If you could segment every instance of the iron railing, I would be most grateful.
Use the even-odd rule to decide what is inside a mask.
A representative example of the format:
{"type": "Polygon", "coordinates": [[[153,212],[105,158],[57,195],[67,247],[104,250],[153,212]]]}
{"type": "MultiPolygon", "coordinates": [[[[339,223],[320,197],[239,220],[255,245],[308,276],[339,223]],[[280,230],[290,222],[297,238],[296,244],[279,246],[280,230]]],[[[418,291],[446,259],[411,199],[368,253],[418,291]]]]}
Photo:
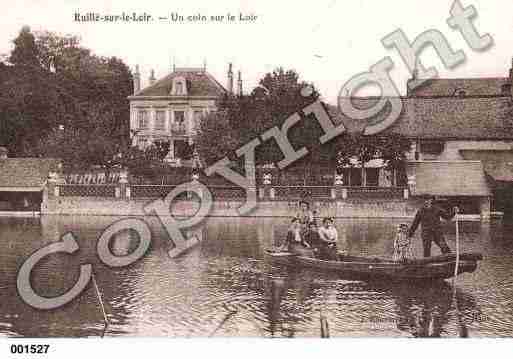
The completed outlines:
{"type": "Polygon", "coordinates": [[[59,195],[65,197],[103,197],[110,198],[115,197],[116,193],[116,185],[89,184],[62,184],[58,185],[59,189],[59,195]]]}

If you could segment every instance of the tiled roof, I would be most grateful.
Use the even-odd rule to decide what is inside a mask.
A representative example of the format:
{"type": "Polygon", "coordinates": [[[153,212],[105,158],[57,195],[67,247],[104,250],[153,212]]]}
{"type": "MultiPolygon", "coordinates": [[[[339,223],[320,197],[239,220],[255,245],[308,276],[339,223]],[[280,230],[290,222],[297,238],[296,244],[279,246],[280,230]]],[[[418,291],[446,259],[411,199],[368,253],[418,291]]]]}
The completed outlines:
{"type": "Polygon", "coordinates": [[[0,159],[0,187],[42,187],[48,177],[50,171],[58,171],[60,161],[55,159],[31,158],[9,158],[5,159],[0,159]]]}
{"type": "Polygon", "coordinates": [[[513,181],[513,150],[460,150],[462,157],[467,160],[477,160],[482,162],[486,173],[498,181],[513,181]]]}
{"type": "Polygon", "coordinates": [[[172,88],[173,79],[178,76],[184,77],[186,79],[188,96],[214,97],[218,97],[226,93],[226,89],[212,76],[207,72],[202,69],[186,69],[175,71],[163,78],[159,80],[152,85],[144,88],[133,96],[169,96],[171,92],[172,88]]]}
{"type": "MultiPolygon", "coordinates": [[[[510,97],[451,97],[423,98],[407,97],[401,98],[403,106],[402,113],[393,125],[386,130],[412,138],[441,139],[508,139],[513,140],[513,103],[510,97]]],[[[340,113],[336,107],[329,105],[329,112],[337,123],[343,121],[350,130],[362,130],[366,122],[372,123],[378,120],[382,120],[389,112],[388,106],[382,111],[368,121],[358,120],[352,120],[340,113]]],[[[353,106],[360,108],[368,108],[378,101],[374,96],[367,98],[353,98],[353,106]]]]}
{"type": "Polygon", "coordinates": [[[510,84],[511,80],[507,78],[477,78],[455,79],[436,79],[428,80],[415,88],[410,90],[408,86],[408,96],[423,97],[431,97],[440,96],[444,97],[457,95],[458,91],[464,91],[465,96],[497,96],[506,95],[503,92],[502,86],[510,84]]]}
{"type": "Polygon", "coordinates": [[[416,183],[411,194],[415,196],[424,195],[447,196],[489,196],[490,192],[483,169],[482,163],[478,161],[448,161],[444,162],[436,161],[421,161],[417,162],[407,162],[407,172],[408,176],[414,175],[416,183]]]}

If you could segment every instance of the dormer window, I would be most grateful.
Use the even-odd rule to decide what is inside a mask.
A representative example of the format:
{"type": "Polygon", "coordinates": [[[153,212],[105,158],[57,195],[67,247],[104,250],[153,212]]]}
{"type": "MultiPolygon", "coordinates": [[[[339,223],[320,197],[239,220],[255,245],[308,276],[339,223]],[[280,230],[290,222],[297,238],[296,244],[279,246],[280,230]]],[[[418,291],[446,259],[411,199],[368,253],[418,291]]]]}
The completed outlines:
{"type": "Polygon", "coordinates": [[[184,77],[178,76],[180,77],[176,77],[173,81],[172,95],[176,95],[180,96],[187,95],[186,81],[184,77]]]}
{"type": "Polygon", "coordinates": [[[183,93],[183,83],[181,82],[176,82],[176,94],[178,95],[182,95],[183,93]]]}

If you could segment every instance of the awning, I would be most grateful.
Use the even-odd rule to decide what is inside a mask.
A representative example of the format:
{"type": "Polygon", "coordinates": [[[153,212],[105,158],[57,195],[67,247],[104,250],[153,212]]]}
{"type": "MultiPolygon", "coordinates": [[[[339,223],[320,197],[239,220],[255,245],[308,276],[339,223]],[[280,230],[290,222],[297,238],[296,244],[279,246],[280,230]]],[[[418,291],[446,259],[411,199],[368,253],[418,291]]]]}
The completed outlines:
{"type": "Polygon", "coordinates": [[[509,150],[460,150],[462,157],[467,160],[477,160],[482,162],[485,172],[497,181],[513,181],[513,151],[509,150]]]}
{"type": "Polygon", "coordinates": [[[490,196],[490,191],[486,179],[482,164],[478,161],[412,161],[407,163],[407,175],[415,184],[411,187],[412,195],[417,196],[427,195],[442,196],[490,196]]]}

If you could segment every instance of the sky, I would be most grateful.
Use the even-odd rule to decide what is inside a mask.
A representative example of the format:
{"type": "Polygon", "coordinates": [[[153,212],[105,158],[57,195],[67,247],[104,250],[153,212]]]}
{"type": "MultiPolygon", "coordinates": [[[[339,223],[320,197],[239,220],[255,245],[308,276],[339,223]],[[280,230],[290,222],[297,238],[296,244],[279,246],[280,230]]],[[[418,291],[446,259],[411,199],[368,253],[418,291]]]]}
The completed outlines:
{"type": "MultiPolygon", "coordinates": [[[[157,78],[163,77],[171,71],[173,61],[177,67],[201,67],[206,60],[207,71],[225,85],[228,63],[233,63],[234,70],[242,72],[244,91],[250,91],[266,73],[279,66],[296,70],[303,80],[313,83],[327,102],[335,104],[340,88],[352,77],[362,72],[388,55],[395,63],[391,75],[397,87],[404,95],[406,80],[411,76],[396,50],[384,48],[380,39],[400,28],[411,41],[424,31],[436,29],[445,35],[454,50],[463,50],[468,60],[454,69],[446,69],[432,48],[426,48],[421,55],[423,65],[436,67],[441,77],[451,78],[508,76],[513,56],[513,2],[509,0],[460,0],[464,7],[475,5],[478,15],[474,23],[481,36],[489,32],[495,43],[488,51],[476,52],[469,48],[460,33],[450,28],[446,23],[453,0],[414,1],[410,0],[351,0],[282,1],[272,0],[247,1],[225,0],[221,1],[195,0],[137,1],[73,0],[63,1],[41,0],[1,1],[4,14],[0,26],[0,54],[7,54],[13,49],[12,41],[26,24],[34,31],[49,31],[80,36],[83,45],[99,55],[120,57],[133,70],[138,63],[141,71],[143,86],[147,84],[150,72],[153,68],[157,78]],[[84,16],[92,12],[103,16],[124,13],[169,18],[172,13],[183,15],[186,21],[158,20],[145,23],[128,23],[78,22],[74,19],[76,12],[84,16]],[[187,16],[199,15],[210,16],[224,15],[223,21],[187,21],[187,16]],[[256,20],[241,22],[240,13],[245,16],[256,15],[256,20]],[[234,21],[226,21],[227,13],[235,17],[234,21]]],[[[361,94],[374,94],[375,89],[367,88],[361,94]]]]}

